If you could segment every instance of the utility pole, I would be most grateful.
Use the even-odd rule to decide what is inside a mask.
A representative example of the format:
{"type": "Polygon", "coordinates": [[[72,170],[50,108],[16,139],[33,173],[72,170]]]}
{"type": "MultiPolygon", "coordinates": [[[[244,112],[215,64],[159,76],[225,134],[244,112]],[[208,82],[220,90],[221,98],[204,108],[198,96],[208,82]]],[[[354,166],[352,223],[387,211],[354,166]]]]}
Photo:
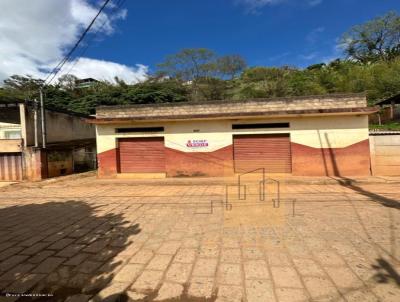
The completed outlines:
{"type": "Polygon", "coordinates": [[[34,138],[35,146],[37,149],[39,145],[38,140],[38,102],[36,98],[34,100],[34,138]]]}
{"type": "Polygon", "coordinates": [[[42,141],[42,148],[45,149],[46,147],[47,134],[46,133],[46,122],[45,111],[44,102],[43,91],[43,87],[40,87],[39,91],[40,95],[40,99],[41,117],[41,123],[42,141]]]}

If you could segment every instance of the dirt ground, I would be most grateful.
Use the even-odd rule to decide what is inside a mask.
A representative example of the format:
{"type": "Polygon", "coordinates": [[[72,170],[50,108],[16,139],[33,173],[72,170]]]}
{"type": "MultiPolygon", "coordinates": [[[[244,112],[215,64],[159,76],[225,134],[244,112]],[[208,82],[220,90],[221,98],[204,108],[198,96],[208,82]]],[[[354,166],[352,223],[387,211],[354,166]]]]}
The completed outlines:
{"type": "Polygon", "coordinates": [[[197,182],[140,183],[132,181],[101,181],[91,176],[46,182],[8,186],[0,189],[0,287],[3,294],[0,301],[217,301],[245,301],[249,302],[286,301],[400,301],[400,182],[363,183],[333,182],[325,184],[286,183],[281,179],[279,193],[276,182],[267,183],[265,198],[259,195],[259,183],[248,181],[238,197],[238,187],[209,181],[197,182]]]}

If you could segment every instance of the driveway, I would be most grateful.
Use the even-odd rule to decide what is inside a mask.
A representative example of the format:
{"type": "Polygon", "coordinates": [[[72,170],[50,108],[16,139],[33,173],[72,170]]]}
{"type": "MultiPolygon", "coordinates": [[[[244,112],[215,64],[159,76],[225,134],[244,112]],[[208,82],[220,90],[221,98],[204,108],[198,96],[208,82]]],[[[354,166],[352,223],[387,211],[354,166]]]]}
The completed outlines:
{"type": "Polygon", "coordinates": [[[346,186],[342,184],[310,185],[281,183],[279,201],[276,183],[267,183],[265,201],[259,201],[258,184],[248,183],[245,200],[239,200],[237,187],[228,187],[228,202],[226,198],[226,186],[212,183],[160,184],[96,180],[94,176],[29,186],[19,185],[0,189],[0,287],[5,297],[0,297],[0,301],[31,301],[36,294],[35,301],[243,301],[251,302],[283,301],[400,301],[400,231],[400,195],[399,184],[368,184],[346,186]]]}

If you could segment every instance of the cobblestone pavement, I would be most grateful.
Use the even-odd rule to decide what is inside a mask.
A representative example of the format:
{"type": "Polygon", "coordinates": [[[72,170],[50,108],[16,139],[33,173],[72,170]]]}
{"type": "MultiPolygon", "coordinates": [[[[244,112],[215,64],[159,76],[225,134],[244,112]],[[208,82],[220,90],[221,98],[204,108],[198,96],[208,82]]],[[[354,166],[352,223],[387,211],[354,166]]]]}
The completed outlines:
{"type": "MultiPolygon", "coordinates": [[[[277,192],[268,184],[266,201],[259,202],[256,189],[249,185],[245,202],[237,199],[237,188],[230,188],[228,193],[230,207],[225,204],[225,185],[137,185],[114,182],[105,183],[88,176],[87,178],[35,185],[30,187],[14,186],[0,190],[0,287],[3,293],[43,294],[34,301],[225,301],[258,301],[400,301],[400,231],[400,192],[398,184],[328,185],[282,185],[280,205],[271,201],[277,192]]],[[[0,301],[30,301],[34,298],[17,296],[1,297],[0,301]]]]}

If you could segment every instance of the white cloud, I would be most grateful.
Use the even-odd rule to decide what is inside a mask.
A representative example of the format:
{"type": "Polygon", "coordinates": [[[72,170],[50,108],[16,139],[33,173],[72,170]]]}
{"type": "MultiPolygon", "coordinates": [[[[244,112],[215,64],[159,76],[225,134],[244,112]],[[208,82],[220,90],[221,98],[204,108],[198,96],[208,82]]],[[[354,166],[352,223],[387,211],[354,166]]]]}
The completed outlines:
{"type": "MultiPolygon", "coordinates": [[[[64,70],[69,73],[81,78],[93,77],[99,80],[106,80],[112,82],[114,81],[114,77],[121,79],[128,83],[134,83],[142,81],[146,79],[148,71],[148,67],[141,64],[138,64],[134,67],[127,66],[125,65],[107,61],[93,59],[87,58],[81,58],[76,61],[71,62],[66,65],[64,70]]],[[[64,73],[60,73],[60,77],[61,75],[64,73]]]]}
{"type": "Polygon", "coordinates": [[[308,5],[311,6],[316,6],[322,3],[324,1],[322,0],[308,0],[308,5]]]}
{"type": "MultiPolygon", "coordinates": [[[[295,2],[299,0],[236,0],[236,3],[242,5],[246,7],[246,11],[252,13],[258,13],[260,9],[266,6],[270,5],[274,5],[284,3],[286,3],[295,2]]],[[[313,7],[318,5],[322,3],[324,1],[322,0],[300,0],[301,2],[306,4],[308,6],[313,7]]]]}
{"type": "Polygon", "coordinates": [[[316,43],[319,37],[319,35],[325,31],[325,28],[323,27],[317,27],[309,32],[306,37],[306,41],[312,44],[316,43]]]}
{"type": "MultiPolygon", "coordinates": [[[[82,31],[92,20],[99,8],[94,6],[89,0],[65,0],[61,1],[45,0],[28,1],[24,0],[1,0],[2,6],[0,13],[0,82],[11,75],[16,74],[24,75],[28,74],[37,77],[45,77],[45,72],[53,68],[77,40],[82,31]]],[[[132,82],[142,77],[144,69],[140,65],[132,67],[111,62],[85,58],[79,61],[73,69],[75,73],[98,78],[105,78],[109,79],[118,76],[132,82]]],[[[127,10],[121,10],[117,13],[110,14],[102,13],[93,26],[93,30],[108,35],[113,33],[116,20],[126,18],[127,10]]]]}
{"type": "Polygon", "coordinates": [[[308,60],[312,60],[316,58],[317,58],[318,54],[318,52],[312,52],[312,53],[300,55],[299,56],[300,59],[310,61],[308,60]]]}

